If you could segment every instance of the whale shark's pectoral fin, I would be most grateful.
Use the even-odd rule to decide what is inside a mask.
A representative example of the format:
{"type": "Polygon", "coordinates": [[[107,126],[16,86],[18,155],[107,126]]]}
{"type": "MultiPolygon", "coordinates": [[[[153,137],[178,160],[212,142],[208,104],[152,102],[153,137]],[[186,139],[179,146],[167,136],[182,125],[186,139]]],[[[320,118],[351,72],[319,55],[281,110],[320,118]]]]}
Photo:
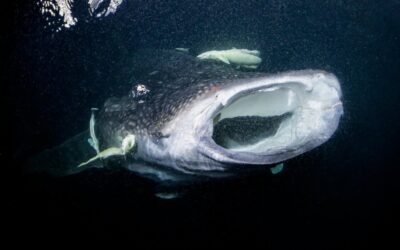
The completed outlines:
{"type": "Polygon", "coordinates": [[[270,168],[271,173],[274,174],[274,175],[279,173],[282,172],[282,171],[284,167],[284,163],[281,163],[279,164],[274,167],[270,168]]]}
{"type": "Polygon", "coordinates": [[[216,59],[217,59],[227,64],[230,64],[229,60],[223,56],[221,55],[216,55],[216,59]]]}

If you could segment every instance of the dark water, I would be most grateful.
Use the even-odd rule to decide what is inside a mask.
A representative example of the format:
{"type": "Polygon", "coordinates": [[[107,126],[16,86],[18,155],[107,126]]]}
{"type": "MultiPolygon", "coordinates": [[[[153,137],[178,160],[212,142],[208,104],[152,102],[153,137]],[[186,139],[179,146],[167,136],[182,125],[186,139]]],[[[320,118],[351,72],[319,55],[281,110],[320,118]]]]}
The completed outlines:
{"type": "Polygon", "coordinates": [[[67,240],[83,237],[92,241],[110,239],[128,240],[131,247],[140,244],[174,246],[211,246],[241,243],[252,245],[299,248],[305,246],[323,249],[350,246],[368,247],[371,242],[382,244],[395,242],[399,194],[397,172],[399,150],[398,146],[400,77],[400,1],[241,1],[237,0],[167,1],[144,1],[126,0],[113,15],[98,19],[88,17],[83,3],[76,5],[74,12],[79,21],[74,27],[57,32],[47,27],[35,1],[16,3],[7,24],[5,68],[2,76],[6,92],[2,98],[7,129],[0,157],[9,164],[2,164],[4,190],[8,194],[3,197],[8,232],[23,238],[34,236],[36,240],[49,239],[67,240]],[[123,170],[95,170],[64,178],[51,178],[44,176],[20,176],[20,165],[27,158],[44,149],[56,145],[87,127],[91,107],[100,106],[109,96],[124,93],[117,83],[127,80],[117,74],[123,66],[123,61],[138,48],[170,48],[189,47],[195,53],[206,50],[239,47],[261,50],[263,61],[259,71],[272,72],[311,68],[327,70],[337,75],[342,84],[344,108],[345,114],[335,135],[323,146],[287,162],[283,173],[273,176],[267,171],[260,171],[242,178],[204,183],[193,187],[181,198],[173,200],[162,200],[154,196],[155,184],[123,170]]]}

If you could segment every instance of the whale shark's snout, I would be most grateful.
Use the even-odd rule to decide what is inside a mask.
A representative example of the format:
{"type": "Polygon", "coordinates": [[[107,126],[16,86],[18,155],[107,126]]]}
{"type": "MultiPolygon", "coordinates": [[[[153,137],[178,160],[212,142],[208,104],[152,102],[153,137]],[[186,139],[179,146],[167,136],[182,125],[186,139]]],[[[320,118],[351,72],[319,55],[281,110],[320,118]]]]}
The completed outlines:
{"type": "MultiPolygon", "coordinates": [[[[178,169],[191,172],[224,171],[233,166],[242,165],[263,165],[277,163],[294,157],[320,145],[329,139],[337,128],[340,118],[343,113],[340,84],[334,75],[323,71],[305,70],[255,78],[234,80],[227,84],[216,84],[206,93],[196,99],[184,109],[170,122],[166,125],[163,133],[170,135],[165,141],[168,147],[160,164],[168,164],[178,169]]],[[[160,158],[160,151],[156,153],[160,158]]]]}

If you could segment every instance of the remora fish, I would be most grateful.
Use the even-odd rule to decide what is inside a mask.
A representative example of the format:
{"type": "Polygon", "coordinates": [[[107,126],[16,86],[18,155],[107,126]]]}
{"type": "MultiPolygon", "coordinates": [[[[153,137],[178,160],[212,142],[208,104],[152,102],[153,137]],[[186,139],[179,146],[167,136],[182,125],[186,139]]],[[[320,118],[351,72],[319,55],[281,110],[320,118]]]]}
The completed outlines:
{"type": "Polygon", "coordinates": [[[230,64],[232,63],[240,67],[252,69],[256,69],[263,60],[259,57],[261,53],[257,50],[239,49],[233,48],[229,50],[214,50],[205,52],[198,55],[197,58],[204,60],[205,59],[220,61],[226,64],[230,64]]]}
{"type": "Polygon", "coordinates": [[[93,157],[95,153],[87,141],[90,136],[87,131],[75,136],[56,148],[44,152],[31,160],[29,166],[32,171],[43,171],[53,174],[63,175],[76,173],[91,167],[103,167],[115,162],[132,171],[160,181],[180,181],[192,178],[232,176],[246,169],[255,169],[248,166],[272,167],[281,162],[306,152],[320,145],[329,139],[337,128],[340,118],[343,113],[340,84],[333,74],[318,70],[304,70],[273,74],[237,71],[230,67],[213,62],[200,60],[187,54],[174,51],[154,50],[137,51],[129,63],[130,72],[142,89],[147,88],[143,95],[131,94],[132,86],[126,85],[126,97],[108,99],[97,114],[95,131],[99,141],[100,151],[114,147],[119,148],[124,138],[129,135],[135,135],[136,149],[126,155],[111,157],[106,160],[97,160],[79,168],[77,166],[93,157]]]}

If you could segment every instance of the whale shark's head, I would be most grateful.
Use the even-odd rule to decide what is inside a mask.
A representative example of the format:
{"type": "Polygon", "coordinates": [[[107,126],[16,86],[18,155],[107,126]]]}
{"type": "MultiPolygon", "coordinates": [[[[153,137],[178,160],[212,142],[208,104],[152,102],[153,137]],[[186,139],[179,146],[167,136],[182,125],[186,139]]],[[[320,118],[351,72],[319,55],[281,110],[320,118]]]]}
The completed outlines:
{"type": "Polygon", "coordinates": [[[341,101],[341,90],[337,78],[332,74],[322,71],[306,70],[253,78],[246,78],[214,82],[195,95],[188,98],[184,105],[177,106],[178,111],[159,129],[163,136],[144,140],[137,154],[145,160],[186,172],[202,174],[220,173],[252,165],[265,165],[277,163],[294,157],[320,145],[329,139],[337,128],[343,109],[341,101]]]}

